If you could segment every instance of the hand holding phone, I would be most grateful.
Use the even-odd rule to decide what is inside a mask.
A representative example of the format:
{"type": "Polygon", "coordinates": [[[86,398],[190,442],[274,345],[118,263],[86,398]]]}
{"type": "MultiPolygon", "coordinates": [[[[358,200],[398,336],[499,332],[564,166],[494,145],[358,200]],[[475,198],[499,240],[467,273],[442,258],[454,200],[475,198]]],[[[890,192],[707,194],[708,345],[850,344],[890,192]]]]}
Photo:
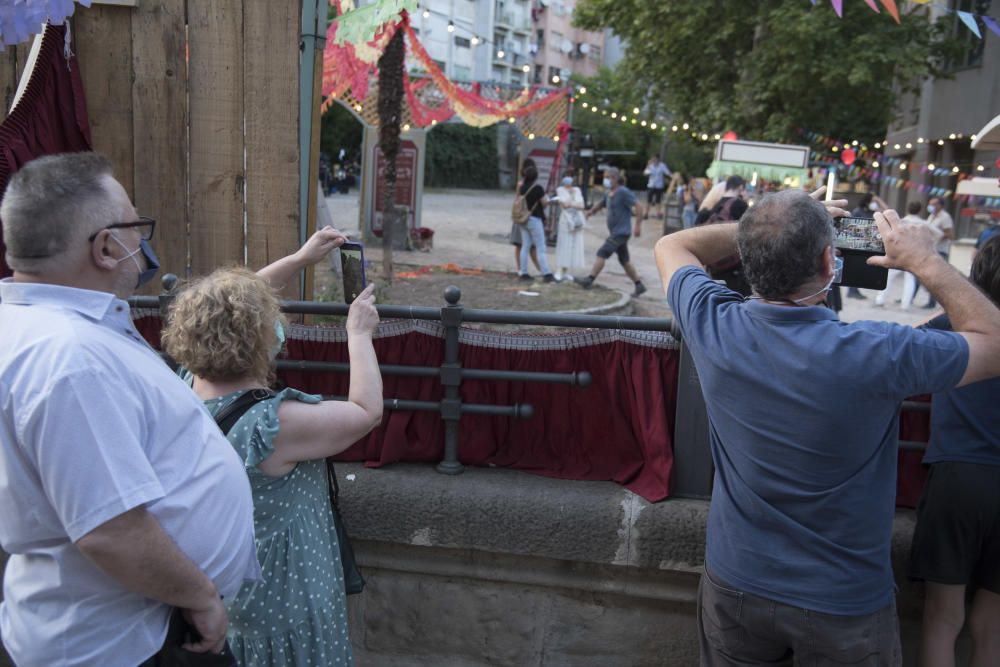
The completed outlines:
{"type": "Polygon", "coordinates": [[[343,276],[343,291],[345,303],[351,304],[363,291],[367,284],[365,269],[364,253],[362,244],[355,242],[345,242],[340,247],[342,272],[343,276]]]}

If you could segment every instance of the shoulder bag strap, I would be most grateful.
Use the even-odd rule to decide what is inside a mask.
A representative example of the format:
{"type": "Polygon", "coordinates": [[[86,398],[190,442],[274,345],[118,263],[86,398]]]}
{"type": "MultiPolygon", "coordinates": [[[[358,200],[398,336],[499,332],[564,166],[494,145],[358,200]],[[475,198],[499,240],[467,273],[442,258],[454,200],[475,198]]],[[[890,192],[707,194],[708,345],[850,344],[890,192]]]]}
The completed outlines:
{"type": "Polygon", "coordinates": [[[246,392],[239,397],[216,415],[215,421],[226,436],[238,420],[253,406],[262,401],[275,396],[275,393],[268,389],[262,389],[258,388],[246,392]]]}

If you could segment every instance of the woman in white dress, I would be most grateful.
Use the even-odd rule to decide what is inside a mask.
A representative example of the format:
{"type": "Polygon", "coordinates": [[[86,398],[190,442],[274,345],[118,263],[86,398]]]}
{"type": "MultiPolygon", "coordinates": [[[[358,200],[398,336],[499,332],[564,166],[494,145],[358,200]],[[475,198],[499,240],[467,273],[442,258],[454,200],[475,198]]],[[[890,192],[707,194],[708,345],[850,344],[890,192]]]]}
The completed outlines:
{"type": "Polygon", "coordinates": [[[565,176],[556,191],[556,197],[561,209],[555,255],[556,281],[568,280],[572,278],[571,270],[585,267],[585,260],[583,242],[583,230],[585,223],[583,212],[585,207],[581,190],[575,186],[572,176],[565,176]]]}

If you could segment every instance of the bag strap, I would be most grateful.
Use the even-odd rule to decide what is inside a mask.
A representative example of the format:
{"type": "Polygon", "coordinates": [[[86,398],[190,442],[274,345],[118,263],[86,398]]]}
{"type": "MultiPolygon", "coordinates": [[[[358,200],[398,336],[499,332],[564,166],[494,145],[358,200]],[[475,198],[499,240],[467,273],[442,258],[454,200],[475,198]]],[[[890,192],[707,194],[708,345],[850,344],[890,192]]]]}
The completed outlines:
{"type": "Polygon", "coordinates": [[[334,465],[331,458],[326,458],[327,474],[331,503],[335,511],[338,509],[339,493],[339,487],[336,476],[334,465]]]}
{"type": "Polygon", "coordinates": [[[246,392],[231,403],[224,409],[215,416],[215,421],[226,436],[239,419],[253,406],[262,401],[275,396],[274,392],[268,389],[257,388],[246,392]]]}

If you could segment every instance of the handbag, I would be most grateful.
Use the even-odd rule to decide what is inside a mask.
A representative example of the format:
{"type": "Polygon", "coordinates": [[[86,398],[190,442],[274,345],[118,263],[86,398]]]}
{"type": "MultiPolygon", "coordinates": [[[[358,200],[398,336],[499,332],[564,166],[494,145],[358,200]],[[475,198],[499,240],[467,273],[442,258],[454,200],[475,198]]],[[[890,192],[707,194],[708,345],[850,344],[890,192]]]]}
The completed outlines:
{"type": "MultiPolygon", "coordinates": [[[[363,592],[365,581],[358,567],[345,525],[338,507],[339,488],[331,459],[326,459],[328,483],[334,525],[337,536],[346,594],[357,594],[363,592]]],[[[244,393],[216,415],[215,421],[226,436],[238,420],[254,405],[275,395],[271,390],[258,388],[244,393]]]]}
{"type": "Polygon", "coordinates": [[[531,212],[526,203],[526,194],[517,197],[512,206],[511,218],[514,223],[520,225],[525,225],[528,221],[531,215],[531,212]]]}

